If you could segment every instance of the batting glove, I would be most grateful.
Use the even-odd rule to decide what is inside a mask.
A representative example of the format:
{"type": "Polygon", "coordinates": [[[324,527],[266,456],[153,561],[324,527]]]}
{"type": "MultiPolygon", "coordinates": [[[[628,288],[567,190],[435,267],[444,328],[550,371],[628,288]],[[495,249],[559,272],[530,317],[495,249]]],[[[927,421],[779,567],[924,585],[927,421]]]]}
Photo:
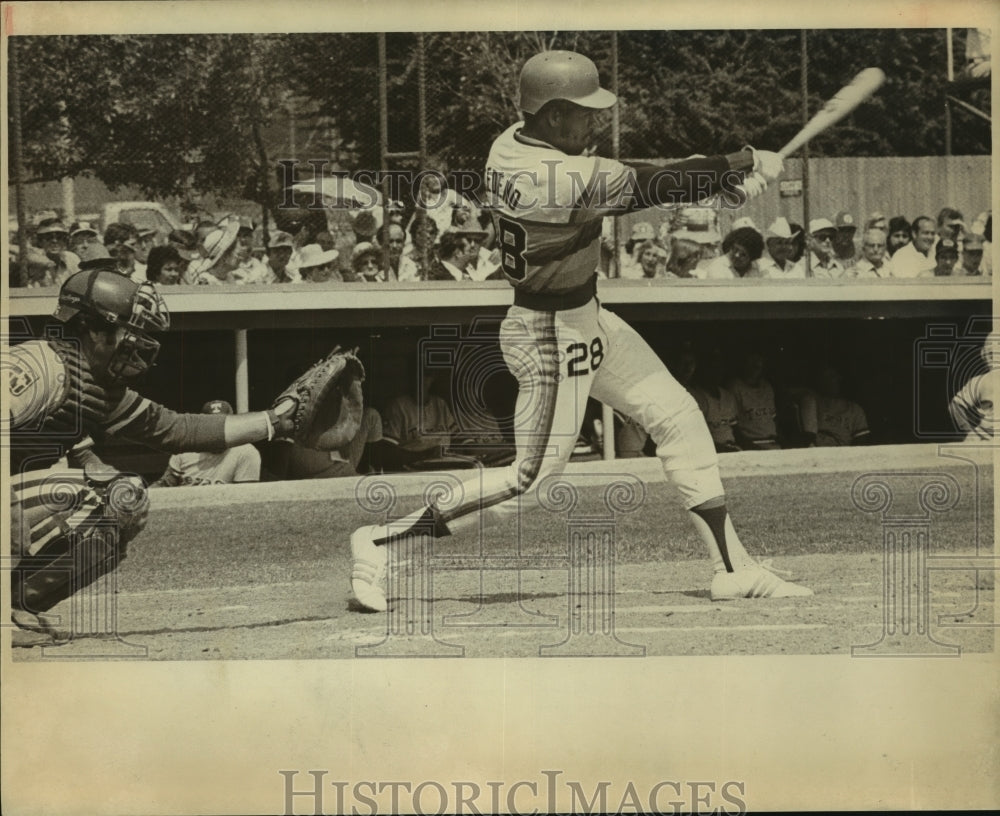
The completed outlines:
{"type": "Polygon", "coordinates": [[[737,189],[742,189],[746,195],[747,199],[753,198],[763,193],[766,189],[768,185],[767,179],[761,173],[755,172],[746,177],[741,185],[737,185],[737,189]]]}
{"type": "Polygon", "coordinates": [[[748,145],[748,149],[752,152],[754,162],[753,169],[753,173],[762,175],[767,181],[772,181],[778,178],[783,171],[783,158],[778,154],[773,152],[758,150],[748,145]]]}

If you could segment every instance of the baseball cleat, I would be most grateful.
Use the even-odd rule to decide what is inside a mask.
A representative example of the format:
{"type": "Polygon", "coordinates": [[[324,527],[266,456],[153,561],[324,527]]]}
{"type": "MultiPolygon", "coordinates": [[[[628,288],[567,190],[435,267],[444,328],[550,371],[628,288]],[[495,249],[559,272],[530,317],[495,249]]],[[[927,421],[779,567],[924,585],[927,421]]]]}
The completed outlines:
{"type": "Polygon", "coordinates": [[[715,574],[711,586],[711,597],[713,601],[743,598],[787,598],[813,596],[813,590],[781,578],[765,566],[759,564],[737,570],[731,573],[721,572],[715,574]]]}
{"type": "Polygon", "coordinates": [[[354,564],[352,570],[351,585],[354,596],[359,605],[368,611],[379,612],[386,611],[388,607],[385,593],[382,587],[382,582],[385,576],[387,560],[387,546],[375,546],[372,535],[375,528],[367,525],[355,531],[351,538],[351,547],[354,564]]]}

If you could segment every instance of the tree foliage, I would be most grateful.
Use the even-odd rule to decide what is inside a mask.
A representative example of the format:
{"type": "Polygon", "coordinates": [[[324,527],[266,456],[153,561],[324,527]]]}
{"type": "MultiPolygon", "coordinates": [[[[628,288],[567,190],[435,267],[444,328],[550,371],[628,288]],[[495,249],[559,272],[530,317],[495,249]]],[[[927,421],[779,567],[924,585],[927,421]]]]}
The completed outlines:
{"type": "MultiPolygon", "coordinates": [[[[289,151],[289,117],[295,117],[303,128],[294,159],[327,159],[346,170],[380,168],[377,39],[375,34],[274,34],[270,35],[184,35],[14,38],[20,69],[24,158],[33,179],[46,180],[90,171],[109,185],[139,185],[152,195],[186,194],[193,191],[259,197],[261,164],[289,151]]],[[[802,126],[800,31],[624,31],[617,34],[621,157],[664,158],[731,151],[747,143],[776,150],[802,126]]],[[[884,68],[889,81],[871,101],[809,145],[813,156],[941,155],[944,151],[946,55],[943,30],[808,31],[809,113],[814,112],[860,69],[873,65],[884,68]]],[[[578,49],[597,61],[605,85],[611,81],[612,35],[607,32],[453,32],[424,34],[428,152],[432,166],[447,169],[480,169],[493,137],[517,118],[517,73],[526,58],[544,48],[578,49]]],[[[394,151],[415,151],[419,143],[416,34],[387,34],[389,148],[394,151]]],[[[956,109],[953,148],[954,154],[984,154],[990,151],[990,124],[956,109]]],[[[989,88],[979,88],[968,101],[989,112],[989,88]]],[[[600,149],[611,152],[611,128],[606,128],[600,149]]]]}

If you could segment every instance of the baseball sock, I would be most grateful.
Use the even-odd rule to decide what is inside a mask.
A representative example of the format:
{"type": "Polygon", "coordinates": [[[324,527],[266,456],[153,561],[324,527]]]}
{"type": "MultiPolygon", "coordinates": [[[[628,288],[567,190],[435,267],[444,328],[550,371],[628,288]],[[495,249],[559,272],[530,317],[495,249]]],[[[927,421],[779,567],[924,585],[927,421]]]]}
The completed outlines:
{"type": "Polygon", "coordinates": [[[745,550],[737,534],[726,509],[723,498],[711,500],[691,509],[690,516],[696,528],[706,545],[713,563],[713,569],[717,572],[725,571],[730,572],[752,565],[754,561],[745,550]]]}
{"type": "Polygon", "coordinates": [[[378,546],[389,544],[413,534],[423,534],[438,538],[449,535],[450,531],[442,519],[437,509],[432,505],[428,505],[404,518],[394,522],[390,525],[377,525],[372,534],[374,544],[378,546]]]}

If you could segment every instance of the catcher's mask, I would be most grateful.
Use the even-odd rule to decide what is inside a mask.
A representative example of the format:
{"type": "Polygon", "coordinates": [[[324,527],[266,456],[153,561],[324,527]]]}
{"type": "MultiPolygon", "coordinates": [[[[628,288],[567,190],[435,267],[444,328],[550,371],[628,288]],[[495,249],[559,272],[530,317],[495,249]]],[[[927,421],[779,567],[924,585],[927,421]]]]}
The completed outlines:
{"type": "Polygon", "coordinates": [[[98,318],[117,330],[118,341],[107,367],[107,375],[114,379],[131,379],[141,374],[153,365],[160,349],[160,343],[149,334],[169,329],[170,322],[167,307],[153,285],[147,282],[138,284],[117,272],[105,268],[77,272],[63,283],[59,296],[59,304],[54,314],[56,319],[65,322],[80,314],[98,318]]]}

